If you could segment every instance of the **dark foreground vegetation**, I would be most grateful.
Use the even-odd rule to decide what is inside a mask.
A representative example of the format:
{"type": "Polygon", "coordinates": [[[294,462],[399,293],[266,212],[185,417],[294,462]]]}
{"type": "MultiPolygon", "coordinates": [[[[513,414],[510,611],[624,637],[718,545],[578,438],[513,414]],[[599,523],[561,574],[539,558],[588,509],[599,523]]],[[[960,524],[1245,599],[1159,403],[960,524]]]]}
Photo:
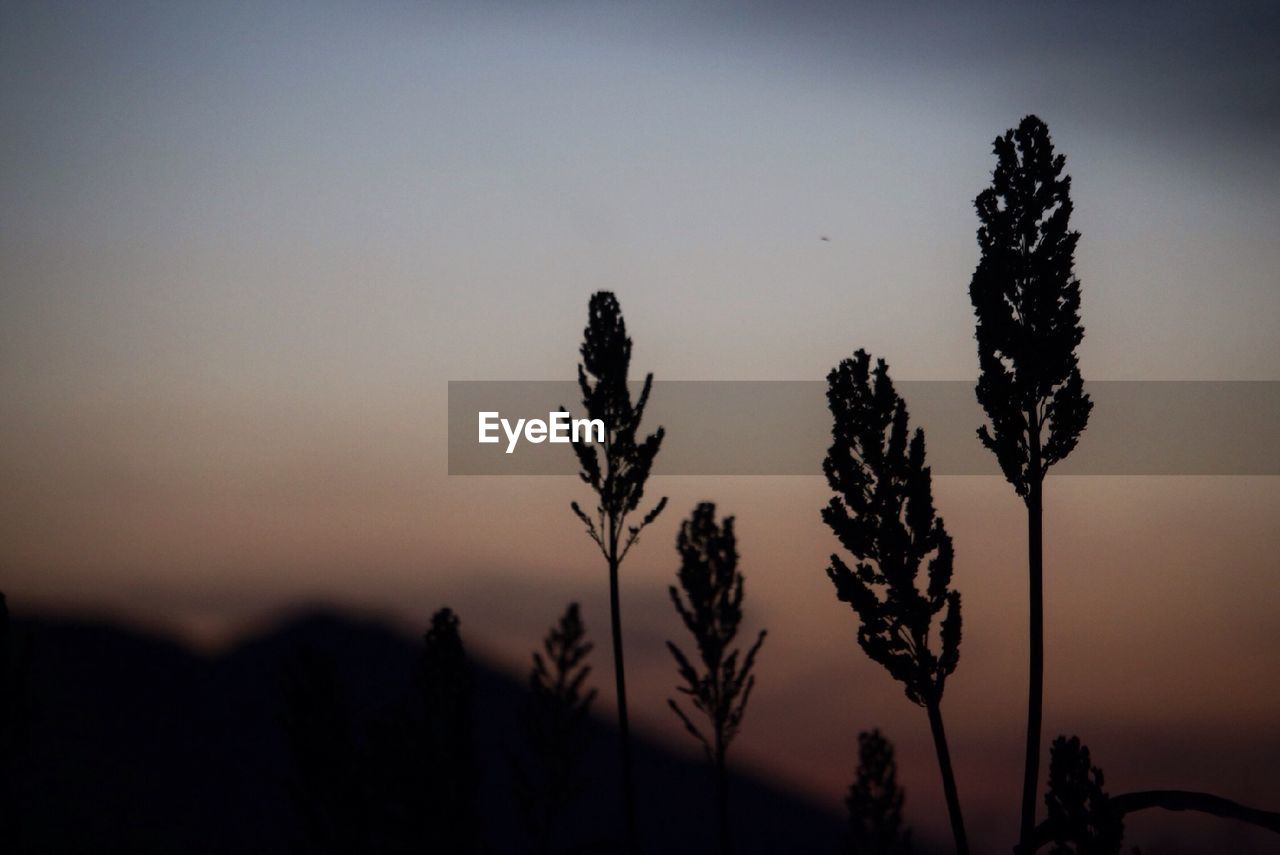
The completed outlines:
{"type": "MultiPolygon", "coordinates": [[[[46,620],[15,620],[13,633],[28,652],[24,748],[10,770],[8,801],[14,808],[0,851],[7,853],[133,853],[452,852],[459,845],[497,853],[620,852],[622,822],[614,789],[618,768],[615,728],[593,715],[582,720],[579,787],[558,818],[547,849],[540,848],[511,771],[513,757],[527,764],[533,749],[527,737],[533,696],[526,684],[469,657],[477,823],[472,844],[447,837],[469,828],[433,810],[433,821],[407,826],[389,812],[423,785],[396,776],[397,759],[388,729],[413,693],[425,645],[378,624],[321,613],[293,619],[210,660],[167,640],[102,624],[46,620]],[[391,827],[411,838],[393,840],[391,827]]],[[[646,820],[642,840],[647,852],[715,852],[717,829],[710,793],[715,779],[698,757],[673,752],[638,734],[634,734],[637,804],[646,820]]],[[[839,817],[755,777],[730,771],[738,852],[838,852],[845,825],[839,817]]],[[[433,764],[419,770],[443,788],[454,772],[433,764]]]]}

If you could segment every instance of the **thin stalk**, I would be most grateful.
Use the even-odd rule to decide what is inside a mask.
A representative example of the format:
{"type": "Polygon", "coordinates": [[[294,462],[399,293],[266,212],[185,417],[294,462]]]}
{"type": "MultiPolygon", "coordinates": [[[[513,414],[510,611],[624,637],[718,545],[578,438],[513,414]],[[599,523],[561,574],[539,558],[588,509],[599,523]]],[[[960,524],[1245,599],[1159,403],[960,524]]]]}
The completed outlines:
{"type": "Polygon", "coordinates": [[[1036,411],[1032,408],[1029,421],[1030,457],[1029,488],[1026,502],[1028,517],[1029,614],[1029,674],[1024,771],[1019,842],[1025,844],[1034,832],[1039,773],[1044,671],[1043,622],[1042,472],[1041,467],[1040,427],[1036,411]]]}
{"type": "Polygon", "coordinates": [[[939,707],[935,699],[925,705],[936,750],[957,855],[968,855],[969,849],[947,740],[939,707]]]}
{"type": "Polygon", "coordinates": [[[717,750],[716,764],[717,786],[717,805],[719,844],[720,855],[731,855],[730,828],[728,806],[728,781],[725,751],[723,746],[719,746],[717,750]]]}
{"type": "Polygon", "coordinates": [[[630,738],[622,640],[619,589],[619,566],[617,534],[617,525],[611,522],[609,548],[610,602],[614,667],[623,787],[623,796],[627,851],[635,855],[638,851],[637,823],[631,742],[630,738]]]}

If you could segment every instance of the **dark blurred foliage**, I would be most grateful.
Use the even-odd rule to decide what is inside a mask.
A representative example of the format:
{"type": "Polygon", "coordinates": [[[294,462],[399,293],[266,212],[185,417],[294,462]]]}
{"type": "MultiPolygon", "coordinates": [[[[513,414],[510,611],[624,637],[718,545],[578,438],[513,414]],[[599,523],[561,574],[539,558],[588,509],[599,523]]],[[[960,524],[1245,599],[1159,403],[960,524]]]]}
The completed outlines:
{"type": "Polygon", "coordinates": [[[370,830],[367,803],[368,772],[347,701],[348,692],[341,683],[333,659],[312,646],[298,649],[284,674],[284,727],[294,767],[291,787],[298,812],[301,834],[296,848],[302,853],[358,853],[366,850],[370,830]]]}
{"type": "Polygon", "coordinates": [[[459,631],[459,619],[449,608],[441,608],[433,617],[423,642],[409,692],[375,736],[376,803],[381,815],[374,824],[377,850],[397,852],[433,851],[459,853],[480,852],[477,794],[479,776],[473,741],[472,676],[459,631]]]}
{"type": "Polygon", "coordinates": [[[859,733],[859,762],[854,781],[845,800],[849,821],[849,855],[904,855],[911,851],[910,831],[903,828],[902,813],[905,794],[897,782],[897,769],[893,746],[877,729],[859,733]]]}
{"type": "MultiPolygon", "coordinates": [[[[348,718],[354,734],[368,820],[362,852],[450,852],[452,843],[440,828],[405,821],[406,812],[419,809],[422,792],[403,771],[424,754],[406,732],[423,717],[408,713],[421,694],[422,644],[377,621],[313,612],[285,619],[215,655],[203,655],[157,636],[109,624],[15,614],[9,627],[27,678],[16,787],[22,832],[15,845],[10,830],[0,842],[2,853],[129,853],[133,855],[271,855],[307,848],[323,852],[339,848],[315,835],[318,828],[300,809],[317,794],[298,791],[303,767],[319,771],[318,795],[329,793],[346,754],[320,744],[348,718]]],[[[523,748],[531,686],[468,655],[478,783],[479,836],[489,852],[535,852],[506,770],[512,749],[523,748]]],[[[705,808],[704,764],[640,734],[635,743],[636,778],[650,852],[705,853],[717,845],[713,812],[705,808]]],[[[834,814],[756,775],[733,774],[739,855],[834,851],[843,824],[834,814]]],[[[618,733],[608,722],[590,714],[583,719],[586,747],[581,768],[585,787],[563,817],[569,845],[552,844],[552,852],[621,852],[623,819],[616,788],[596,785],[619,777],[618,733]]],[[[432,764],[431,775],[452,776],[458,768],[432,764]]]]}
{"type": "Polygon", "coordinates": [[[1048,787],[1045,797],[1053,843],[1051,850],[1052,855],[1118,855],[1123,842],[1124,828],[1122,813],[1114,809],[1104,786],[1104,776],[1102,770],[1092,765],[1089,750],[1077,737],[1060,736],[1052,743],[1048,787]]]}
{"type": "Polygon", "coordinates": [[[592,669],[585,662],[594,645],[588,642],[578,603],[569,603],[566,611],[544,639],[542,650],[534,652],[529,682],[530,696],[525,720],[526,753],[513,756],[512,768],[516,795],[535,850],[540,853],[577,851],[562,823],[567,810],[583,791],[582,767],[587,746],[586,723],[597,692],[585,686],[592,669]]]}
{"type": "Polygon", "coordinates": [[[686,628],[695,639],[702,668],[700,672],[675,642],[666,643],[677,663],[684,686],[677,687],[708,720],[711,728],[709,737],[696,726],[673,699],[668,702],[691,734],[698,739],[711,759],[722,755],[737,733],[755,681],[753,670],[755,658],[767,632],[762,629],[747,652],[730,648],[737,635],[743,612],[744,576],[738,571],[734,517],[726,517],[721,525],[716,523],[714,503],[700,503],[681,527],[676,545],[682,561],[678,573],[679,587],[669,586],[669,595],[686,628]]]}
{"type": "Polygon", "coordinates": [[[696,643],[701,671],[674,642],[667,641],[684,685],[676,687],[707,720],[709,731],[703,732],[673,698],[668,703],[687,729],[702,745],[716,772],[716,802],[721,832],[721,853],[730,851],[726,761],[728,748],[739,730],[755,681],[752,668],[767,631],[761,630],[753,644],[744,652],[732,647],[743,615],[744,577],[737,569],[738,557],[733,517],[726,517],[721,525],[716,522],[714,503],[698,504],[689,518],[683,522],[676,542],[681,561],[677,575],[679,586],[668,587],[672,603],[696,643]]]}

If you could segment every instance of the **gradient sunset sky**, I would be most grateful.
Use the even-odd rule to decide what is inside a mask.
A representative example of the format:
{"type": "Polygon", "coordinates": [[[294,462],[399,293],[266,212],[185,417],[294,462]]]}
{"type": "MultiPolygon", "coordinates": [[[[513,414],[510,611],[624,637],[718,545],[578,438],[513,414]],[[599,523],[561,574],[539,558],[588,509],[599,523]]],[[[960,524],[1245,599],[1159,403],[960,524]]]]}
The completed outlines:
{"type": "MultiPolygon", "coordinates": [[[[388,3],[14,3],[0,5],[0,478],[0,583],[14,609],[115,615],[216,645],[299,604],[321,602],[388,615],[415,631],[439,604],[456,607],[472,648],[516,670],[567,599],[579,599],[598,641],[597,680],[607,689],[605,571],[566,505],[586,489],[570,478],[451,478],[446,475],[446,381],[572,378],[591,291],[616,291],[635,342],[634,369],[666,379],[818,379],[858,346],[887,358],[897,379],[969,379],[978,373],[967,285],[977,257],[972,200],[990,178],[992,138],[1031,111],[1046,119],[1073,179],[1087,379],[1280,379],[1280,12],[1274,4],[1081,4],[908,5],[893,12],[854,4],[388,3]]],[[[1047,486],[1047,733],[1080,732],[1116,790],[1185,786],[1279,808],[1280,478],[1059,478],[1047,486]]],[[[661,642],[682,632],[665,594],[675,572],[675,526],[701,498],[737,516],[750,623],[771,629],[739,759],[832,805],[852,778],[858,731],[878,724],[899,744],[911,822],[941,838],[944,814],[925,718],[855,645],[856,617],[836,599],[823,571],[836,542],[817,516],[828,495],[816,460],[813,478],[656,478],[649,491],[673,502],[624,567],[624,615],[636,719],[647,729],[684,744],[665,702],[677,678],[661,642]]],[[[1001,478],[939,478],[935,497],[955,539],[966,639],[944,703],[963,802],[984,848],[1008,842],[1015,824],[1025,678],[1025,523],[1021,503],[1001,478]]],[[[1183,817],[1134,820],[1152,839],[1193,826],[1183,817]]]]}

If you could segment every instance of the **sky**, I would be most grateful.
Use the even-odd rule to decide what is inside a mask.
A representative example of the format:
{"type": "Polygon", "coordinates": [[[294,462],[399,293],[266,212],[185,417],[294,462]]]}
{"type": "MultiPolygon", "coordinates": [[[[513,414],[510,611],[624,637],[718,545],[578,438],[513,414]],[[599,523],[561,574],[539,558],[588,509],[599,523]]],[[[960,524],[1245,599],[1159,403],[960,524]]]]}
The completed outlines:
{"type": "MultiPolygon", "coordinates": [[[[576,597],[601,642],[607,630],[604,572],[566,506],[583,491],[573,479],[448,477],[445,386],[450,379],[571,379],[591,292],[617,292],[635,343],[635,367],[664,379],[816,379],[859,346],[888,359],[898,379],[973,379],[978,371],[967,287],[977,256],[972,200],[990,178],[993,138],[1031,111],[1047,121],[1072,178],[1086,337],[1079,354],[1086,379],[1280,380],[1280,56],[1273,50],[1280,14],[1269,4],[900,5],[892,10],[858,4],[382,3],[75,4],[9,2],[0,7],[0,423],[0,583],[16,608],[109,614],[218,644],[301,603],[328,602],[390,616],[414,629],[442,602],[456,606],[474,649],[516,670],[564,602],[576,597]]],[[[1060,478],[1047,489],[1047,733],[1081,732],[1117,787],[1184,786],[1280,804],[1276,651],[1280,490],[1275,478],[1060,478]]],[[[857,731],[879,723],[899,745],[912,817],[928,837],[946,833],[925,719],[855,646],[856,617],[836,601],[823,571],[835,542],[817,517],[827,491],[815,467],[814,478],[661,478],[650,487],[672,504],[629,560],[622,589],[636,720],[677,745],[683,737],[664,705],[676,678],[660,642],[681,632],[667,599],[678,519],[704,498],[737,515],[751,623],[770,627],[757,695],[740,743],[742,761],[833,805],[853,773],[857,731]]],[[[934,492],[954,537],[967,620],[961,662],[945,700],[961,793],[982,841],[1005,841],[1015,818],[1024,671],[1024,519],[1013,491],[999,478],[940,478],[934,492]]]]}

